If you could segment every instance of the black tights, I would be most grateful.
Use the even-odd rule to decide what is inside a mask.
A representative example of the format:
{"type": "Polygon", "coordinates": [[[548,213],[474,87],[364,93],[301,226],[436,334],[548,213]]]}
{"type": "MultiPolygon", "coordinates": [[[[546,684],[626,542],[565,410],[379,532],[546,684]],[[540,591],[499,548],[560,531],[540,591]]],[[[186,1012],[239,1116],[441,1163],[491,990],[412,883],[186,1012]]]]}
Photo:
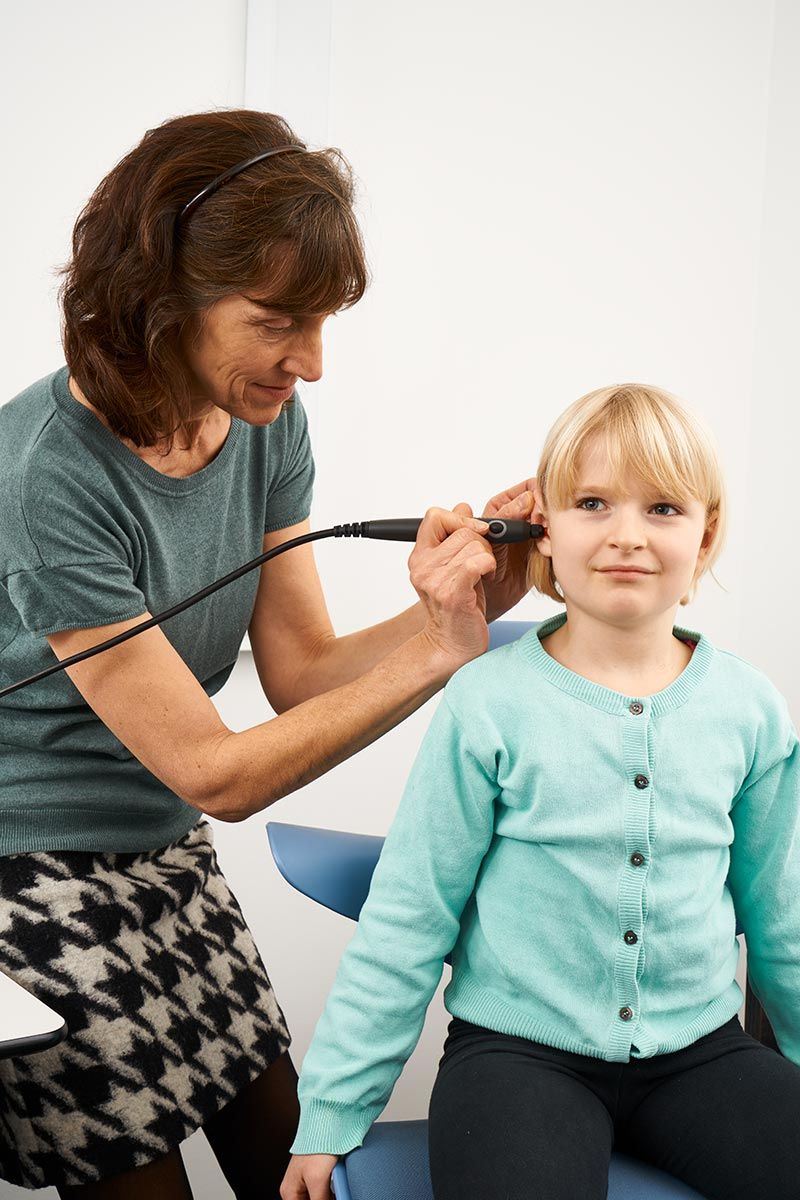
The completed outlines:
{"type": "MultiPolygon", "coordinates": [[[[287,1052],[279,1058],[203,1126],[204,1133],[237,1200],[278,1200],[280,1185],[290,1158],[289,1148],[294,1138],[299,1118],[296,1071],[287,1052]]],[[[93,1183],[57,1188],[61,1200],[192,1200],[192,1193],[179,1148],[152,1163],[93,1183]]]]}
{"type": "Polygon", "coordinates": [[[435,1199],[528,1200],[533,1196],[556,1200],[600,1200],[607,1195],[612,1148],[644,1161],[683,1181],[708,1200],[798,1200],[800,1189],[800,1141],[796,1134],[800,1107],[800,1066],[746,1035],[735,1018],[681,1050],[622,1062],[593,1058],[453,1020],[431,1099],[429,1130],[431,1174],[435,1199]]]}

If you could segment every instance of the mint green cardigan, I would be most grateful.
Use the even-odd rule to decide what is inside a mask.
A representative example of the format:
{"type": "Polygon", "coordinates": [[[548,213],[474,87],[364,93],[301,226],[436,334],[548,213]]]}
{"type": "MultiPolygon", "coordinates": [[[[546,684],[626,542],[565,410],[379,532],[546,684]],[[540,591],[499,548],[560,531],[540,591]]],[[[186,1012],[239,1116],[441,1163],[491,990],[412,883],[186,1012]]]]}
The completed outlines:
{"type": "Polygon", "coordinates": [[[750,978],[785,1055],[800,1065],[800,749],[785,701],[761,671],[690,631],[676,627],[675,636],[698,641],[689,664],[669,687],[651,696],[627,696],[591,682],[554,661],[539,640],[567,619],[559,613],[520,639],[467,665],[449,682],[415,763],[361,914],[304,1063],[300,1080],[301,1120],[293,1152],[342,1154],[359,1145],[384,1106],[417,1040],[446,955],[452,950],[452,978],[444,993],[447,1011],[471,1023],[614,1063],[677,1051],[730,1020],[744,1000],[734,976],[739,955],[736,914],[745,930],[750,978]]]}

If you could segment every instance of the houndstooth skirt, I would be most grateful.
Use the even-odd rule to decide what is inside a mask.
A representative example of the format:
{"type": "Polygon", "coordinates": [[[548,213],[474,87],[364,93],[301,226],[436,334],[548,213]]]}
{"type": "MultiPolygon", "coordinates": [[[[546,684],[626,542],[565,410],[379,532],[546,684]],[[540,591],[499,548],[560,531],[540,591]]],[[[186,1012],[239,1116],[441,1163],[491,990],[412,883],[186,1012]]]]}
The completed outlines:
{"type": "Polygon", "coordinates": [[[0,1178],[27,1188],[82,1184],[149,1163],[176,1147],[289,1047],[290,1037],[257,948],[217,862],[209,823],[202,818],[182,839],[164,848],[143,853],[39,852],[0,857],[0,968],[65,1018],[70,1032],[61,1044],[31,1055],[0,1060],[0,1178]]]}

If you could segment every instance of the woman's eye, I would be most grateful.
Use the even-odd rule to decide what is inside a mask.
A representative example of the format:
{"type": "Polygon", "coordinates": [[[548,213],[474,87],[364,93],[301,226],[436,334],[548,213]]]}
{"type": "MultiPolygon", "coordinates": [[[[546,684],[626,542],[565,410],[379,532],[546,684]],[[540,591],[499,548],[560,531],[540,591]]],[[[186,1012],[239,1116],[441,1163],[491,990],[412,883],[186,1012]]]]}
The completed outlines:
{"type": "MultiPolygon", "coordinates": [[[[662,502],[653,506],[653,508],[658,509],[671,509],[678,514],[679,510],[675,506],[670,504],[666,502],[662,502]]],[[[656,515],[667,515],[669,514],[663,513],[659,513],[656,515]]]]}
{"type": "MultiPolygon", "coordinates": [[[[597,497],[587,497],[579,501],[577,507],[581,508],[585,505],[589,504],[593,505],[605,503],[597,497]]],[[[593,512],[600,511],[596,508],[585,508],[582,510],[593,512]]]]}

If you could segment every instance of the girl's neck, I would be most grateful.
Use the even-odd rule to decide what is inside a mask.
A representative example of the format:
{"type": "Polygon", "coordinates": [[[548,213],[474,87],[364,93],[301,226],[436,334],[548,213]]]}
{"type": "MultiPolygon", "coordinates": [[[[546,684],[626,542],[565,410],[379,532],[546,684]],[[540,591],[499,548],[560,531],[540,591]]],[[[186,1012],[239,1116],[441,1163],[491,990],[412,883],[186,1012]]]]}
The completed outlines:
{"type": "Polygon", "coordinates": [[[613,626],[567,605],[567,622],[541,642],[548,653],[563,666],[595,683],[626,695],[651,695],[669,686],[684,670],[691,658],[691,647],[674,636],[673,631],[675,612],[671,610],[638,626],[613,626]]]}

